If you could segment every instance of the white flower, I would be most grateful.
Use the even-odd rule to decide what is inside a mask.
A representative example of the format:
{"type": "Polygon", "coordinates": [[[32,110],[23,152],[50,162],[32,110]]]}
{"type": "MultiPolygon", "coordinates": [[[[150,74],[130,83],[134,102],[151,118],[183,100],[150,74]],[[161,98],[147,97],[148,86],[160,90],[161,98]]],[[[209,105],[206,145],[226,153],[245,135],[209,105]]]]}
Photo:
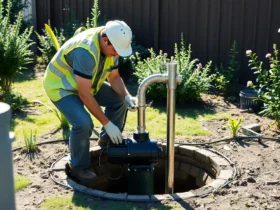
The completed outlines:
{"type": "Polygon", "coordinates": [[[249,87],[253,86],[253,82],[252,81],[248,81],[247,83],[247,87],[249,87]]]}
{"type": "Polygon", "coordinates": [[[200,63],[196,65],[197,67],[197,69],[202,69],[202,64],[200,63]]]}
{"type": "Polygon", "coordinates": [[[266,53],[266,58],[270,58],[271,56],[271,54],[269,52],[267,55],[266,53]]]}
{"type": "Polygon", "coordinates": [[[251,55],[252,54],[252,50],[247,50],[246,53],[246,55],[251,55]]]}

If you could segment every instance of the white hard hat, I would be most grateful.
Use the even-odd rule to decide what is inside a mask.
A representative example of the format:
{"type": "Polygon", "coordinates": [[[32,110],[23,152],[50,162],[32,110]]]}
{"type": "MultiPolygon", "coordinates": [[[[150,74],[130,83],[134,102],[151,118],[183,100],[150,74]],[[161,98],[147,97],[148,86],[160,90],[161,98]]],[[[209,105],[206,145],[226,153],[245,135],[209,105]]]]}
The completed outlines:
{"type": "Polygon", "coordinates": [[[115,21],[110,21],[106,23],[105,28],[106,34],[109,40],[117,52],[120,56],[124,57],[128,56],[132,54],[132,49],[131,45],[132,37],[132,32],[130,28],[124,21],[114,20],[115,21]]]}

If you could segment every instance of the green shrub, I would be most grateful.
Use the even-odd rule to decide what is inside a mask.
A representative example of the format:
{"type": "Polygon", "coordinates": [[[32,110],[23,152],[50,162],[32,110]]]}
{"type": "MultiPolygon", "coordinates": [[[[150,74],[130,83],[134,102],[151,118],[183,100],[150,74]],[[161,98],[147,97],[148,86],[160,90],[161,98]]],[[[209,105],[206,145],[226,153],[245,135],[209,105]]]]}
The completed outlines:
{"type": "Polygon", "coordinates": [[[5,102],[8,103],[13,111],[21,111],[23,107],[24,107],[28,104],[29,104],[28,100],[24,97],[18,93],[12,92],[8,94],[7,95],[5,99],[5,102]]]}
{"type": "MultiPolygon", "coordinates": [[[[41,35],[37,32],[35,32],[38,38],[40,47],[38,47],[39,50],[42,54],[40,62],[42,62],[42,59],[45,64],[48,64],[53,57],[57,51],[49,33],[48,33],[46,29],[43,29],[43,34],[41,35]]],[[[62,45],[65,41],[66,40],[62,30],[59,32],[55,27],[54,32],[54,33],[56,37],[59,44],[62,45]]]]}
{"type": "MultiPolygon", "coordinates": [[[[28,8],[29,4],[29,0],[11,0],[12,4],[10,12],[10,22],[13,23],[16,21],[17,17],[19,12],[21,12],[25,9],[28,8]]],[[[32,25],[31,17],[25,17],[23,21],[22,19],[22,26],[20,30],[21,32],[27,27],[33,26],[32,25]]],[[[7,5],[7,4],[9,0],[3,0],[3,5],[7,5]]],[[[5,10],[3,14],[6,15],[7,13],[5,10]]]]}
{"type": "Polygon", "coordinates": [[[236,41],[234,41],[230,50],[229,55],[229,61],[227,67],[226,67],[222,64],[220,64],[220,68],[216,67],[215,70],[215,74],[213,74],[213,85],[221,95],[226,96],[236,95],[237,91],[236,87],[238,83],[238,75],[237,75],[240,68],[240,64],[237,60],[238,51],[237,53],[237,45],[236,41]]]}
{"type": "MultiPolygon", "coordinates": [[[[191,46],[190,44],[187,51],[185,47],[183,38],[181,38],[181,48],[179,49],[175,43],[175,57],[168,58],[167,54],[160,51],[158,56],[152,49],[149,50],[150,54],[150,57],[142,61],[138,53],[136,57],[132,56],[131,57],[135,64],[135,74],[138,79],[138,83],[140,83],[146,78],[151,75],[156,74],[162,74],[167,73],[167,68],[166,63],[171,62],[177,62],[177,73],[183,76],[183,81],[177,85],[176,94],[176,102],[180,104],[187,102],[195,102],[200,100],[200,94],[208,90],[210,85],[211,79],[208,74],[210,69],[211,61],[204,67],[199,63],[198,59],[191,60],[191,46]]],[[[147,96],[155,102],[159,102],[166,101],[166,84],[156,83],[147,88],[147,96]]]]}
{"type": "Polygon", "coordinates": [[[257,74],[256,85],[253,85],[251,81],[248,82],[248,86],[256,89],[258,93],[259,99],[264,103],[264,109],[260,113],[266,116],[270,116],[274,118],[279,129],[280,127],[280,76],[279,53],[276,44],[274,44],[273,47],[274,52],[274,56],[269,53],[266,56],[267,59],[269,59],[269,70],[263,68],[263,62],[258,61],[258,56],[250,50],[245,51],[249,58],[250,56],[249,65],[253,71],[254,69],[254,74],[257,74]]]}
{"type": "Polygon", "coordinates": [[[0,92],[2,95],[4,102],[8,94],[11,93],[11,87],[17,74],[17,73],[21,73],[23,69],[26,69],[25,65],[32,62],[32,53],[29,48],[33,43],[30,38],[33,28],[26,28],[23,33],[20,33],[21,24],[22,20],[22,15],[23,14],[19,13],[16,20],[12,25],[10,22],[10,13],[12,5],[11,0],[9,0],[7,6],[6,11],[6,15],[4,15],[3,10],[3,5],[0,1],[0,61],[1,65],[0,72],[0,92]]]}

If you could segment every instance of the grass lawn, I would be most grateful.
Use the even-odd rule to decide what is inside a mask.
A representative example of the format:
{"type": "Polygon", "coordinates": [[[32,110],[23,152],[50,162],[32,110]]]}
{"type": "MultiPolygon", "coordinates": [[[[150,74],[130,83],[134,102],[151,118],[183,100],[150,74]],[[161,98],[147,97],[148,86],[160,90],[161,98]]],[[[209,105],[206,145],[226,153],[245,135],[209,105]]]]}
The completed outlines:
{"type": "MultiPolygon", "coordinates": [[[[124,202],[120,202],[108,201],[104,202],[100,201],[92,200],[85,196],[81,195],[75,195],[75,194],[72,196],[62,196],[58,197],[56,196],[50,197],[44,201],[41,205],[41,209],[46,210],[66,210],[70,209],[75,210],[87,210],[96,209],[117,210],[143,210],[148,208],[143,208],[136,206],[131,203],[124,202]]],[[[149,210],[181,210],[185,209],[180,206],[177,207],[166,205],[161,204],[159,208],[155,207],[149,208],[149,210]]]]}
{"type": "MultiPolygon", "coordinates": [[[[59,128],[60,122],[54,113],[44,106],[36,106],[32,108],[36,114],[28,112],[24,112],[14,115],[12,119],[11,130],[15,132],[16,138],[15,144],[18,146],[23,146],[24,131],[26,133],[33,131],[37,132],[37,138],[55,129],[59,128]]],[[[191,136],[205,136],[210,135],[210,132],[204,129],[201,125],[201,121],[206,120],[224,118],[228,115],[224,113],[216,113],[212,110],[191,107],[193,108],[176,108],[175,135],[180,137],[184,137],[187,139],[191,136]]],[[[42,77],[36,79],[30,70],[19,76],[13,87],[13,91],[17,92],[26,98],[31,102],[34,100],[39,100],[48,106],[54,109],[54,106],[47,97],[42,85],[42,77]]],[[[146,128],[149,132],[151,138],[161,139],[166,139],[167,120],[166,107],[148,107],[146,110],[146,128]]],[[[137,128],[137,112],[128,112],[127,121],[124,130],[132,132],[137,128]]],[[[101,125],[93,116],[93,119],[96,130],[99,130],[101,125]]],[[[56,134],[58,139],[62,139],[62,132],[56,134]]]]}

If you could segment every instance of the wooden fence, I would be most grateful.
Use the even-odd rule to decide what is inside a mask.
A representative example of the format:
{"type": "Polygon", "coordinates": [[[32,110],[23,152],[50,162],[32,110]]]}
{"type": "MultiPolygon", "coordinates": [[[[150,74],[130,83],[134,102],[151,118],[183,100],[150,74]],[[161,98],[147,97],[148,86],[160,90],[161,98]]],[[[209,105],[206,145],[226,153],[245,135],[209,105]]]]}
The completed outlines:
{"type": "MultiPolygon", "coordinates": [[[[273,43],[280,45],[280,34],[277,32],[280,27],[280,20],[279,16],[280,6],[280,0],[99,0],[99,8],[101,12],[101,18],[112,19],[119,19],[123,20],[131,27],[136,39],[137,43],[149,48],[153,47],[157,53],[161,49],[170,55],[174,53],[174,43],[180,43],[180,37],[182,33],[186,44],[192,44],[193,58],[197,58],[204,64],[211,59],[215,65],[222,63],[227,66],[229,51],[234,40],[236,40],[239,54],[238,59],[241,64],[240,81],[244,83],[253,76],[252,71],[247,68],[248,60],[245,55],[245,50],[250,49],[258,54],[260,58],[264,60],[266,53],[271,52],[273,43]]],[[[72,18],[85,22],[88,16],[89,18],[93,3],[93,0],[37,0],[37,30],[44,27],[42,25],[50,20],[52,26],[59,27],[69,22],[72,18]]]]}

